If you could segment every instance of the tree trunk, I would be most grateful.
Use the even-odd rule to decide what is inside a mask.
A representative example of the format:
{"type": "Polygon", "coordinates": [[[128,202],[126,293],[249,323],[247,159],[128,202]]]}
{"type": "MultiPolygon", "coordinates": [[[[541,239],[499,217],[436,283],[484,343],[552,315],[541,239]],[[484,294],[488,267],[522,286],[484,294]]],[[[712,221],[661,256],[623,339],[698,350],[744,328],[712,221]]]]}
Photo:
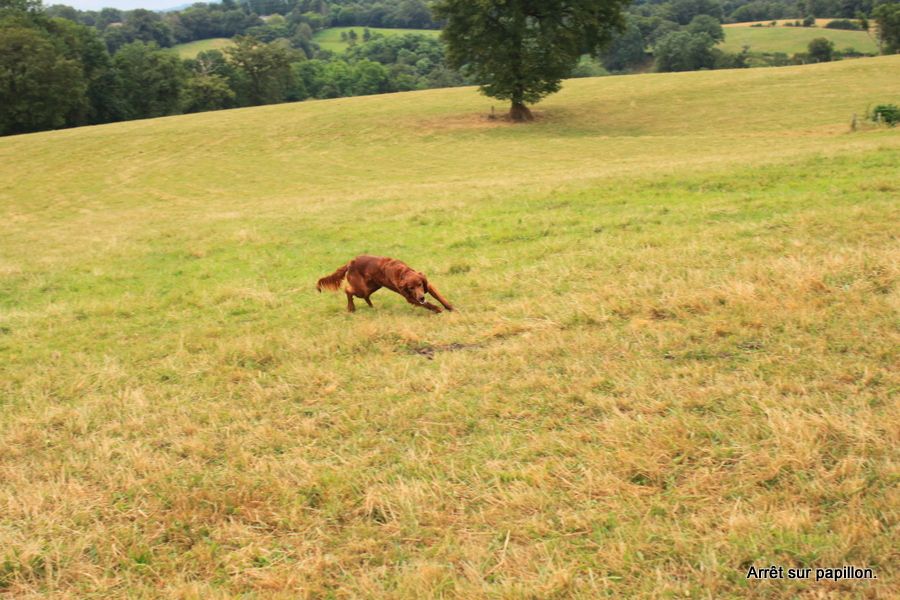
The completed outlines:
{"type": "Polygon", "coordinates": [[[523,103],[514,101],[511,106],[509,114],[511,121],[516,122],[526,122],[533,121],[534,118],[529,108],[523,103]]]}

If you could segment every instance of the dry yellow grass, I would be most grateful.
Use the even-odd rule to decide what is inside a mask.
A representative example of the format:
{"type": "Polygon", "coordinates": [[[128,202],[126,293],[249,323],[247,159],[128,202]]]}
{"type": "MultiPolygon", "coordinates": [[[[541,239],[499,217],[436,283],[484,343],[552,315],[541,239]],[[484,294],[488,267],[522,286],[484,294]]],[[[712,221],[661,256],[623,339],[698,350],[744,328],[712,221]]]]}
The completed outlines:
{"type": "Polygon", "coordinates": [[[488,102],[470,90],[448,90],[229,111],[0,139],[0,592],[16,597],[318,598],[891,597],[896,589],[898,477],[898,221],[900,137],[894,129],[848,132],[851,114],[900,95],[900,56],[806,67],[575,80],[543,106],[534,127],[487,123],[488,102]],[[313,281],[361,251],[394,255],[427,272],[460,311],[433,317],[384,292],[350,317],[338,296],[315,294],[313,281]],[[877,581],[746,581],[749,564],[818,567],[850,564],[874,568],[877,581]]]}

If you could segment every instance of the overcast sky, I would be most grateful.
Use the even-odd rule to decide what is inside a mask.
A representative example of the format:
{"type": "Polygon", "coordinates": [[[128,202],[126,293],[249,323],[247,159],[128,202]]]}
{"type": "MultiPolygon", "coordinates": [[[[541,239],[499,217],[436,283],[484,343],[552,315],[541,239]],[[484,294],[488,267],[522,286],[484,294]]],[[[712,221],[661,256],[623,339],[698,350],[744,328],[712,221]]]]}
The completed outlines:
{"type": "MultiPolygon", "coordinates": [[[[68,5],[80,10],[99,10],[105,7],[109,7],[123,9],[143,8],[151,10],[157,10],[168,9],[190,3],[194,0],[43,0],[44,6],[50,6],[56,4],[68,5]]],[[[217,0],[206,0],[211,2],[217,0]]]]}

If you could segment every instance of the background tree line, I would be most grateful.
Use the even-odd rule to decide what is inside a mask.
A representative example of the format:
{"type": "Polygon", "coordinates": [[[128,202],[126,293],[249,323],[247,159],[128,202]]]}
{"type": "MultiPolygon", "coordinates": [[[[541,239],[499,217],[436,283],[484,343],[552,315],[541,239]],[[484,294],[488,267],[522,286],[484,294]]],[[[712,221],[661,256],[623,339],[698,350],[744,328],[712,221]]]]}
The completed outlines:
{"type": "MultiPolygon", "coordinates": [[[[227,0],[214,4],[199,4],[166,14],[143,10],[78,11],[66,6],[42,7],[40,0],[0,0],[0,131],[2,135],[73,126],[272,103],[483,83],[464,63],[457,69],[448,67],[445,43],[428,36],[414,34],[381,36],[365,30],[345,53],[339,55],[317,48],[312,34],[324,26],[354,24],[370,26],[398,24],[401,17],[405,26],[437,26],[430,11],[426,22],[421,14],[430,7],[420,0],[377,1],[303,0],[227,0]],[[233,46],[223,51],[207,51],[190,60],[181,60],[169,45],[213,36],[234,38],[233,46]]],[[[610,42],[596,55],[584,55],[568,76],[588,76],[650,70],[669,71],[748,66],[745,54],[726,54],[714,46],[724,37],[721,23],[760,5],[761,0],[667,0],[637,0],[628,8],[610,42]]],[[[885,53],[900,51],[900,3],[875,0],[770,0],[764,4],[781,6],[779,16],[803,17],[808,10],[831,11],[815,15],[841,17],[853,11],[877,19],[885,53]]],[[[832,59],[833,47],[810,48],[809,60],[832,59]]]]}
{"type": "Polygon", "coordinates": [[[315,31],[335,26],[360,26],[394,28],[437,29],[440,25],[433,20],[428,4],[423,0],[223,0],[217,3],[196,3],[184,9],[161,13],[141,9],[126,11],[107,7],[99,11],[81,11],[62,4],[49,6],[45,11],[48,16],[63,18],[98,29],[112,53],[126,43],[135,41],[154,42],[161,47],[216,37],[230,38],[236,35],[255,35],[259,37],[282,37],[290,39],[298,35],[310,39],[315,31]]]}
{"type": "Polygon", "coordinates": [[[203,52],[194,59],[184,60],[167,48],[173,41],[162,14],[141,10],[129,11],[116,17],[109,8],[95,14],[105,18],[106,28],[86,24],[76,15],[61,16],[60,6],[45,11],[38,0],[0,0],[0,135],[176,114],[317,98],[328,98],[460,85],[467,80],[444,65],[444,46],[433,37],[413,34],[385,37],[366,31],[361,41],[340,57],[319,50],[311,41],[311,28],[301,20],[296,27],[279,14],[265,21],[224,4],[214,5],[224,16],[221,23],[238,23],[226,15],[237,11],[250,26],[234,37],[231,48],[203,52]]]}
{"type": "MultiPolygon", "coordinates": [[[[442,23],[431,12],[432,0],[223,0],[217,3],[196,3],[184,9],[161,13],[140,9],[129,11],[107,8],[100,11],[80,11],[65,5],[52,5],[45,9],[47,16],[64,18],[97,29],[112,53],[126,43],[135,41],[154,42],[161,47],[216,37],[230,38],[236,35],[253,35],[267,41],[284,37],[309,52],[313,34],[323,28],[342,26],[429,29],[439,29],[442,23]]],[[[871,15],[878,5],[895,5],[897,0],[634,0],[627,12],[650,42],[679,27],[687,26],[694,17],[701,15],[713,16],[722,23],[812,18],[855,19],[862,15],[871,15]]]]}
{"type": "MultiPolygon", "coordinates": [[[[605,67],[612,72],[629,72],[635,70],[680,71],[723,68],[738,68],[750,66],[748,51],[728,54],[715,47],[724,39],[723,23],[795,19],[798,26],[814,26],[816,17],[836,19],[834,28],[868,29],[870,21],[877,21],[883,52],[895,53],[897,35],[890,24],[900,4],[893,0],[634,0],[627,12],[625,29],[616,36],[601,55],[605,67]]],[[[792,57],[781,55],[755,58],[757,64],[777,65],[799,63],[836,58],[837,54],[832,47],[829,53],[822,52],[822,41],[817,40],[809,53],[792,57]]]]}

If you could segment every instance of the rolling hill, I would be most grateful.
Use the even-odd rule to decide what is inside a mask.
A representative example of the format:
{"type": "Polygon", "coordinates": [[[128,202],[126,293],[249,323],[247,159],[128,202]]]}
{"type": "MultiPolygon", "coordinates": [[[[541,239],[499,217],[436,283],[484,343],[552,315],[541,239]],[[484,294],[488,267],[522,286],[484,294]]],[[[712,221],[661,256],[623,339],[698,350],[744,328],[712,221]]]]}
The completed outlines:
{"type": "Polygon", "coordinates": [[[823,37],[832,41],[837,51],[851,48],[861,53],[877,54],[878,48],[874,39],[867,32],[830,29],[820,27],[812,28],[778,26],[774,27],[750,27],[726,26],[724,30],[726,35],[725,40],[719,47],[728,52],[740,52],[744,46],[749,46],[752,53],[770,53],[781,52],[790,55],[807,51],[810,40],[823,37]]]}
{"type": "Polygon", "coordinates": [[[576,79],[535,109],[539,120],[527,127],[487,118],[493,102],[466,88],[268,106],[0,138],[0,575],[0,591],[13,597],[506,598],[891,596],[896,588],[897,340],[900,131],[849,125],[853,114],[900,97],[900,55],[797,67],[576,79]],[[434,316],[383,290],[349,316],[342,294],[317,294],[313,283],[361,252],[396,256],[426,273],[459,310],[434,316]],[[746,580],[749,565],[822,568],[848,564],[872,568],[877,580],[746,580]]]}

